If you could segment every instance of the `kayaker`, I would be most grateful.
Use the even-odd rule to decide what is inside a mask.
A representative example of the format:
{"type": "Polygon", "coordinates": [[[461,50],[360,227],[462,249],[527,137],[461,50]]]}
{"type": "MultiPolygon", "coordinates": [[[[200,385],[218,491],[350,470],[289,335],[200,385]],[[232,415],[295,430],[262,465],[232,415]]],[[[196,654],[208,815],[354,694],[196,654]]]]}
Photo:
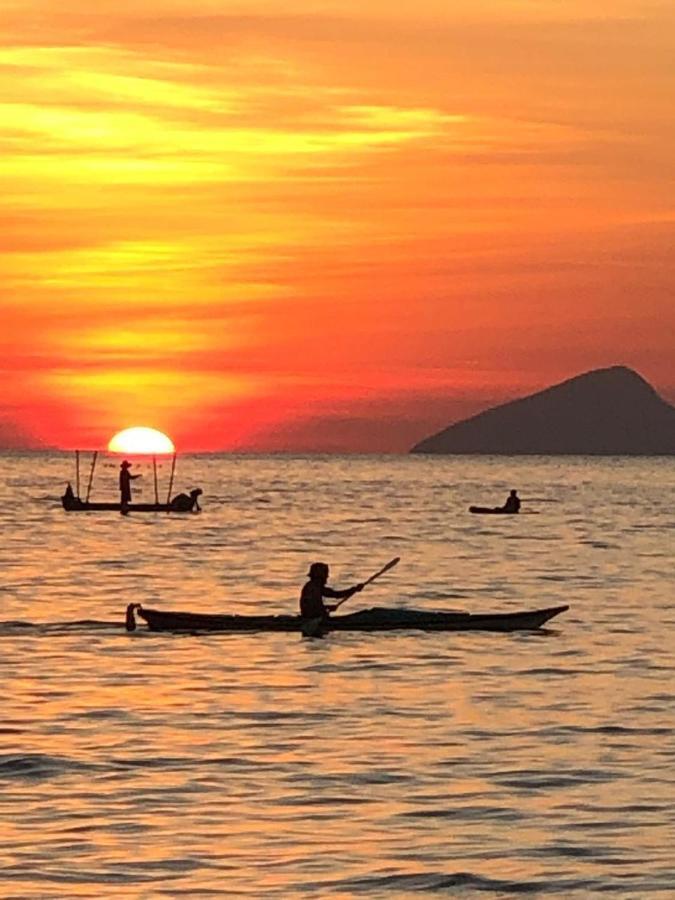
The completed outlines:
{"type": "Polygon", "coordinates": [[[504,512],[511,513],[518,513],[520,509],[521,503],[520,499],[517,495],[517,491],[512,489],[503,507],[502,508],[504,512]]]}
{"type": "Polygon", "coordinates": [[[131,464],[125,459],[121,464],[120,468],[119,483],[121,498],[121,503],[122,507],[126,507],[130,503],[132,498],[131,487],[131,481],[141,477],[141,474],[132,475],[129,471],[131,464]]]}
{"type": "Polygon", "coordinates": [[[358,584],[348,589],[338,590],[327,586],[329,575],[329,566],[321,561],[311,564],[308,575],[309,581],[303,586],[300,598],[300,613],[303,619],[310,620],[324,620],[328,618],[330,613],[335,610],[337,605],[328,605],[324,603],[324,598],[328,598],[344,600],[363,589],[364,584],[358,584]]]}

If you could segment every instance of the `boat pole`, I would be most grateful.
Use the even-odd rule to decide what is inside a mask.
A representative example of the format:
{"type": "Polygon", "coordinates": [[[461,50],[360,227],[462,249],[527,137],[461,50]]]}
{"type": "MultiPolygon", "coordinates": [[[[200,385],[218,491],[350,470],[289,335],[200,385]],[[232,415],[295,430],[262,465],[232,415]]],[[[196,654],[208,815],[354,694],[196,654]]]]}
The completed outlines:
{"type": "Polygon", "coordinates": [[[169,485],[167,496],[167,508],[170,503],[173,484],[176,464],[176,452],[174,452],[173,456],[170,476],[169,485]]]}
{"type": "Polygon", "coordinates": [[[90,493],[92,485],[94,472],[98,455],[98,451],[94,451],[93,455],[88,484],[85,502],[89,502],[90,493]]]}
{"type": "Polygon", "coordinates": [[[76,457],[76,495],[79,500],[80,496],[80,451],[76,449],[75,453],[76,457]]]}
{"type": "Polygon", "coordinates": [[[159,505],[158,489],[158,485],[157,464],[156,457],[157,456],[153,455],[153,463],[154,483],[155,501],[155,505],[159,505]]]}

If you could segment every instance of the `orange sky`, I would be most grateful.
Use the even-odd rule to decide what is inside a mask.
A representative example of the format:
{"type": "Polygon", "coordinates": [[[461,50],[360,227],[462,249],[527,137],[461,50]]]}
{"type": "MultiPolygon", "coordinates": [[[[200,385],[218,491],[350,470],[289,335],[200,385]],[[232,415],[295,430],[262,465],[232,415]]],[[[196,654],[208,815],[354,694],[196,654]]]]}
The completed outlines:
{"type": "Polygon", "coordinates": [[[0,444],[102,447],[119,428],[141,424],[167,431],[181,449],[401,450],[454,419],[593,367],[617,363],[632,365],[674,400],[673,187],[675,6],[660,1],[426,0],[396,5],[389,0],[231,0],[3,0],[0,10],[0,303],[2,307],[0,444]]]}

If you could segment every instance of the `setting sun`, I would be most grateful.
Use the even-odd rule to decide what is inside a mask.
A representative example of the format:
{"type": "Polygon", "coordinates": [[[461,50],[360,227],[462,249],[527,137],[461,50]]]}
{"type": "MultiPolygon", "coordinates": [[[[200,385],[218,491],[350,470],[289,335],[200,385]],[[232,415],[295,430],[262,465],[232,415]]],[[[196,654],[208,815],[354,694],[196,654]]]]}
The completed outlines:
{"type": "Polygon", "coordinates": [[[108,451],[127,454],[169,454],[175,451],[174,444],[168,436],[158,430],[146,427],[132,427],[118,432],[113,436],[108,445],[108,451]]]}

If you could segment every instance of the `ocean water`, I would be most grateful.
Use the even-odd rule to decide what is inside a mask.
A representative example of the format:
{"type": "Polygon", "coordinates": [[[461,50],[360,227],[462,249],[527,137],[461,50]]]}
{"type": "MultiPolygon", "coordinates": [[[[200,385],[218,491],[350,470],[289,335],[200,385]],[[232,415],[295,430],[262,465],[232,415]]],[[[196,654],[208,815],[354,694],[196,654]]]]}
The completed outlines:
{"type": "MultiPolygon", "coordinates": [[[[355,897],[675,897],[674,460],[379,457],[187,457],[180,461],[176,489],[203,486],[203,513],[198,516],[66,514],[57,503],[65,481],[74,477],[72,459],[56,455],[1,456],[2,518],[0,605],[0,896],[4,898],[355,897]],[[346,604],[345,611],[372,605],[497,612],[569,603],[572,608],[540,633],[433,633],[333,634],[320,641],[293,634],[175,635],[123,630],[126,603],[209,612],[294,612],[309,562],[329,561],[334,586],[347,586],[368,576],[396,555],[401,564],[346,604]],[[500,503],[514,486],[525,500],[520,517],[471,517],[467,505],[500,503]]],[[[117,461],[100,461],[91,499],[114,498],[117,461]]],[[[143,463],[142,495],[153,499],[152,470],[143,463]]],[[[167,466],[158,473],[165,492],[167,466]]]]}

